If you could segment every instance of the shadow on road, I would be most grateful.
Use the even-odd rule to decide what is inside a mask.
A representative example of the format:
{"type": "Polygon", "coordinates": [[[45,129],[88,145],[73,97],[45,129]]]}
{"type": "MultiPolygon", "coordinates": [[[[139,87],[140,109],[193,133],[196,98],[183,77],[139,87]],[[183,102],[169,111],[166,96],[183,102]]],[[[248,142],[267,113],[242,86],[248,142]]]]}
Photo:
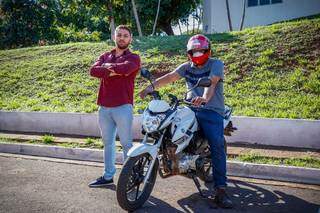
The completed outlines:
{"type": "Polygon", "coordinates": [[[149,200],[143,205],[143,207],[136,211],[134,212],[136,213],[140,213],[144,212],[144,213],[148,212],[157,213],[169,213],[173,212],[178,213],[180,213],[184,212],[177,209],[169,204],[165,202],[160,199],[150,196],[149,200]]]}
{"type": "MultiPolygon", "coordinates": [[[[232,180],[229,184],[228,189],[228,193],[236,206],[231,210],[224,210],[227,212],[271,212],[312,212],[316,213],[320,206],[309,202],[297,197],[277,190],[273,191],[267,190],[268,186],[262,187],[256,185],[241,181],[237,180],[232,180]]],[[[184,210],[184,212],[201,212],[208,211],[208,209],[212,209],[211,205],[202,198],[200,197],[199,193],[195,193],[191,195],[178,201],[178,203],[184,210]]],[[[212,188],[211,184],[206,186],[209,188],[212,188]]],[[[219,209],[219,212],[223,210],[224,209],[219,209]]]]}
{"type": "MultiPolygon", "coordinates": [[[[159,199],[152,196],[150,196],[148,200],[143,206],[143,207],[136,211],[134,212],[151,212],[155,213],[160,212],[158,213],[168,212],[166,213],[173,212],[178,212],[176,213],[183,212],[173,207],[169,204],[159,199]]],[[[115,191],[116,193],[116,185],[114,184],[113,184],[106,186],[102,187],[98,187],[98,189],[109,190],[115,191]]]]}
{"type": "MultiPolygon", "coordinates": [[[[320,206],[309,202],[300,198],[277,190],[273,191],[266,188],[271,188],[271,186],[266,186],[262,187],[238,180],[233,180],[229,182],[228,193],[236,206],[232,209],[226,209],[216,208],[216,205],[212,203],[212,199],[204,199],[197,192],[192,194],[187,197],[178,200],[178,205],[184,210],[182,211],[174,207],[158,198],[151,196],[146,204],[140,209],[135,212],[209,212],[207,211],[216,212],[269,212],[304,212],[317,213],[320,206]]],[[[212,189],[213,185],[207,184],[208,188],[204,190],[204,194],[211,194],[212,190],[207,190],[212,189]]]]}

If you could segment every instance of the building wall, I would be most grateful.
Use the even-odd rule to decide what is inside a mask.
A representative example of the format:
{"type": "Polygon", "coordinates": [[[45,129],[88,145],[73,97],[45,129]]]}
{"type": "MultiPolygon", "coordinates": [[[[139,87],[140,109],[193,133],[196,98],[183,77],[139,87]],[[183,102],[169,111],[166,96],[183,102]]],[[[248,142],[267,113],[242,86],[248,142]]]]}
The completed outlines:
{"type": "MultiPolygon", "coordinates": [[[[316,14],[320,14],[320,0],[283,0],[283,3],[271,4],[267,5],[250,7],[246,7],[246,16],[244,22],[244,28],[249,27],[271,24],[277,22],[316,14]]],[[[204,0],[204,20],[203,29],[204,33],[210,33],[225,32],[229,31],[228,21],[225,0],[204,0]]],[[[241,20],[243,5],[243,0],[229,0],[229,5],[231,18],[232,22],[233,30],[239,30],[241,20]]]]}

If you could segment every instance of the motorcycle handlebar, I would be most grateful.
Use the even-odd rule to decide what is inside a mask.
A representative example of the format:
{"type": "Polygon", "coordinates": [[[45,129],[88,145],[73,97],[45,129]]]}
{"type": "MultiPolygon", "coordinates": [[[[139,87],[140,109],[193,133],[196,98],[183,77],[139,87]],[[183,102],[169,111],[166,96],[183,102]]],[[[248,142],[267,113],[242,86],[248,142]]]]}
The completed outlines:
{"type": "MultiPolygon", "coordinates": [[[[183,104],[184,103],[191,106],[193,105],[193,103],[189,101],[185,100],[183,100],[183,104]]],[[[200,107],[201,106],[203,106],[207,103],[201,103],[200,107]]],[[[197,106],[192,106],[195,107],[197,106]]],[[[198,105],[198,107],[199,107],[199,106],[198,105]]]]}
{"type": "MultiPolygon", "coordinates": [[[[183,100],[179,100],[176,96],[172,94],[168,94],[169,99],[170,97],[171,103],[175,106],[173,107],[177,107],[181,102],[187,105],[191,106],[194,104],[190,101],[188,101],[184,99],[183,100]]],[[[155,99],[160,100],[161,100],[161,98],[159,92],[155,90],[154,90],[150,93],[147,94],[151,96],[155,99]]],[[[206,103],[202,103],[201,106],[204,106],[205,104],[206,103]]],[[[194,107],[196,107],[195,105],[194,107]]]]}
{"type": "Polygon", "coordinates": [[[183,104],[184,103],[188,105],[193,105],[192,102],[185,100],[183,100],[183,104]]]}

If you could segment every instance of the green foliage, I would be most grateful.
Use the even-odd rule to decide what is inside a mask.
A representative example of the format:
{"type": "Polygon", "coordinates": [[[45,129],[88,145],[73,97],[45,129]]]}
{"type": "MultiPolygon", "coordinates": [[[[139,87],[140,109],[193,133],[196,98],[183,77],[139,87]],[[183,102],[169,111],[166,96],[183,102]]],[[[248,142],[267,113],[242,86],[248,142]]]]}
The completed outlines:
{"type": "Polygon", "coordinates": [[[301,167],[316,168],[320,168],[320,159],[309,157],[311,156],[300,158],[286,158],[268,157],[262,156],[255,154],[243,154],[245,155],[240,155],[234,158],[231,158],[231,160],[236,160],[244,162],[256,163],[261,164],[269,164],[278,165],[293,166],[301,167]]]}
{"type": "MultiPolygon", "coordinates": [[[[225,64],[225,89],[226,103],[234,107],[234,115],[269,117],[320,119],[320,78],[320,53],[319,49],[320,37],[320,16],[315,18],[277,24],[265,27],[251,28],[238,32],[208,35],[212,43],[213,57],[222,59],[225,64]]],[[[92,78],[88,75],[89,67],[102,52],[110,50],[113,46],[106,43],[93,43],[83,42],[41,47],[27,48],[0,51],[0,109],[5,110],[40,111],[79,112],[95,112],[97,108],[96,102],[99,80],[92,78]]],[[[143,66],[148,68],[157,77],[175,69],[179,65],[187,60],[185,50],[188,36],[151,37],[136,38],[132,45],[132,49],[141,56],[143,66]]],[[[141,100],[137,93],[149,83],[138,75],[135,86],[135,112],[146,107],[148,100],[141,100]]],[[[160,94],[176,94],[182,97],[185,87],[185,82],[182,80],[160,89],[160,94]]]]}
{"type": "MultiPolygon", "coordinates": [[[[137,29],[134,17],[133,17],[131,1],[125,0],[115,0],[111,1],[97,0],[84,1],[74,0],[51,0],[47,1],[43,0],[34,1],[24,0],[15,1],[9,0],[2,0],[0,3],[0,49],[33,46],[38,44],[42,45],[84,41],[100,41],[110,39],[110,21],[113,16],[116,25],[121,24],[125,24],[133,29],[134,34],[137,34],[137,29]]],[[[194,10],[201,0],[161,0],[161,7],[157,28],[157,33],[165,32],[169,35],[173,33],[171,25],[179,19],[187,16],[194,10]]],[[[148,0],[150,1],[135,0],[136,2],[142,28],[143,34],[147,35],[151,34],[156,14],[158,0],[148,0]]]]}
{"type": "Polygon", "coordinates": [[[42,0],[34,1],[24,0],[16,1],[8,0],[4,0],[0,2],[0,10],[1,14],[0,19],[0,48],[8,48],[24,46],[29,46],[36,43],[40,40],[48,40],[55,43],[58,36],[58,32],[55,25],[55,22],[58,11],[58,6],[56,1],[52,0],[42,0]]]}
{"type": "Polygon", "coordinates": [[[51,135],[44,135],[42,138],[43,143],[48,144],[50,144],[54,142],[54,137],[51,135]]]}
{"type": "Polygon", "coordinates": [[[78,31],[71,25],[70,27],[62,26],[64,27],[58,27],[58,31],[60,34],[59,41],[61,41],[65,43],[72,42],[91,41],[96,42],[101,41],[102,35],[102,33],[97,31],[89,32],[86,28],[82,29],[84,30],[78,31]]]}
{"type": "MultiPolygon", "coordinates": [[[[284,158],[276,157],[269,157],[263,156],[256,154],[248,153],[250,154],[242,154],[238,156],[228,156],[228,160],[232,160],[259,164],[280,165],[288,166],[292,166],[312,168],[320,168],[320,160],[318,157],[314,157],[308,156],[299,158],[299,157],[284,158]]],[[[22,143],[35,144],[44,144],[48,145],[48,144],[52,145],[52,144],[65,147],[72,148],[84,148],[103,149],[103,144],[101,140],[96,139],[88,138],[85,143],[71,142],[60,143],[55,144],[53,140],[49,140],[49,142],[34,140],[24,141],[22,143]]],[[[0,143],[21,143],[22,141],[15,139],[3,137],[0,137],[0,143]]],[[[117,152],[122,151],[122,147],[116,146],[117,152]]]]}
{"type": "MultiPolygon", "coordinates": [[[[199,0],[161,0],[161,4],[159,14],[157,28],[158,26],[158,32],[163,31],[168,35],[173,35],[173,32],[171,26],[173,23],[177,23],[179,19],[187,17],[194,11],[201,1],[199,0]]],[[[149,35],[152,33],[152,29],[156,15],[157,10],[158,0],[147,0],[149,1],[141,0],[135,0],[137,7],[138,12],[141,25],[144,35],[149,35]]]]}
{"type": "Polygon", "coordinates": [[[92,148],[97,148],[102,149],[104,146],[102,140],[100,139],[87,138],[85,141],[85,143],[83,147],[92,148]]]}
{"type": "MultiPolygon", "coordinates": [[[[109,19],[111,15],[115,16],[119,13],[122,13],[121,9],[125,1],[123,0],[115,0],[111,1],[97,0],[84,1],[74,0],[59,0],[60,8],[60,14],[57,20],[57,26],[64,28],[71,28],[75,32],[86,32],[90,34],[93,32],[98,32],[101,39],[105,39],[110,38],[109,19]],[[114,13],[113,14],[109,11],[108,6],[111,2],[114,13]]],[[[63,40],[62,38],[61,43],[69,42],[67,40],[63,40]]],[[[120,21],[116,23],[126,23],[122,20],[118,20],[120,21]]],[[[79,40],[76,41],[92,41],[90,40],[79,40]]]]}

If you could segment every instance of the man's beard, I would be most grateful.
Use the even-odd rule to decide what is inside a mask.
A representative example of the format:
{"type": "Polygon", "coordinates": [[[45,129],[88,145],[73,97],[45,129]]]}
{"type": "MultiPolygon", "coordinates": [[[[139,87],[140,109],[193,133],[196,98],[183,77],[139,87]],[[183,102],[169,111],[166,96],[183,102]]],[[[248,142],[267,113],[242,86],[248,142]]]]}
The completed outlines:
{"type": "Polygon", "coordinates": [[[125,44],[121,44],[117,42],[116,43],[117,48],[121,49],[122,50],[127,49],[130,44],[131,43],[125,44]]]}

